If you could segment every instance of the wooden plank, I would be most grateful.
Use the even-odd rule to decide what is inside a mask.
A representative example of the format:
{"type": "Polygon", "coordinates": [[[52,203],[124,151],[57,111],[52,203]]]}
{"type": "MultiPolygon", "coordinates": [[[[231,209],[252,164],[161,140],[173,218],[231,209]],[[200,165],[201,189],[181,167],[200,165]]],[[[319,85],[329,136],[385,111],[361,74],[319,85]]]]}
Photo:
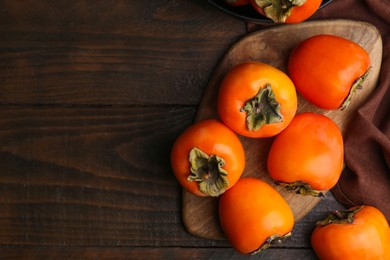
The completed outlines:
{"type": "MultiPolygon", "coordinates": [[[[157,259],[248,259],[248,256],[242,255],[231,249],[221,248],[152,248],[102,248],[24,248],[18,249],[12,248],[4,249],[0,249],[0,255],[8,259],[52,259],[54,258],[69,259],[148,259],[152,260],[157,259]]],[[[310,249],[270,249],[251,258],[259,259],[316,259],[314,252],[310,249]]]]}
{"type": "MultiPolygon", "coordinates": [[[[242,255],[230,248],[179,248],[175,247],[171,248],[142,248],[100,247],[89,247],[85,248],[0,248],[0,255],[7,259],[83,259],[146,259],[150,260],[169,259],[226,259],[248,259],[247,255],[242,255]]],[[[306,260],[317,259],[311,249],[267,249],[266,251],[249,258],[252,259],[277,259],[296,260],[294,259],[306,260]]]]}
{"type": "MultiPolygon", "coordinates": [[[[188,247],[231,247],[226,240],[217,241],[195,237],[186,232],[181,215],[181,190],[170,169],[169,155],[172,144],[179,134],[192,123],[196,111],[196,107],[160,107],[102,108],[48,107],[44,106],[27,108],[13,107],[1,107],[0,115],[0,246],[56,246],[60,247],[81,246],[115,246],[126,247],[131,246],[158,247],[165,246],[188,247]]],[[[332,197],[325,197],[320,207],[315,209],[295,227],[293,236],[282,245],[297,248],[310,248],[308,238],[315,222],[326,214],[328,210],[340,209],[332,197]]]]}
{"type": "MultiPolygon", "coordinates": [[[[186,232],[181,223],[180,198],[180,188],[170,171],[169,155],[172,144],[177,135],[186,127],[191,124],[195,113],[195,107],[73,108],[37,107],[29,108],[9,107],[0,109],[0,245],[63,245],[84,246],[88,245],[135,246],[142,245],[149,246],[191,244],[194,239],[186,232]]],[[[210,245],[209,241],[200,241],[205,245],[210,245]]]]}
{"type": "Polygon", "coordinates": [[[245,34],[245,24],[221,12],[204,1],[165,1],[163,5],[158,1],[131,2],[119,1],[87,0],[73,2],[62,0],[54,2],[47,1],[39,2],[31,0],[21,1],[6,0],[0,2],[0,104],[132,104],[197,104],[215,65],[223,53],[236,39],[245,34]]]}

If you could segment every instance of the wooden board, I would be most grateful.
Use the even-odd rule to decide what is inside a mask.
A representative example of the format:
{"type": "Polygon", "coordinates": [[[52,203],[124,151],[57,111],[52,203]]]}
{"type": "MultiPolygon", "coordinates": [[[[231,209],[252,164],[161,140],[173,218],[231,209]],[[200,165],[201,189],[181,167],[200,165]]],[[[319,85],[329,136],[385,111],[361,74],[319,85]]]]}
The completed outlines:
{"type": "MultiPolygon", "coordinates": [[[[374,26],[364,22],[345,20],[323,20],[291,25],[279,25],[251,33],[241,39],[228,50],[216,68],[206,88],[197,112],[196,121],[211,118],[218,118],[216,106],[217,95],[220,83],[227,71],[234,66],[245,61],[260,61],[274,66],[287,73],[287,63],[289,54],[298,43],[311,36],[319,34],[331,34],[341,36],[357,43],[369,52],[372,67],[363,89],[357,92],[349,106],[343,111],[339,110],[331,111],[321,110],[310,104],[300,96],[298,96],[298,112],[311,111],[324,114],[334,120],[339,126],[344,136],[353,112],[365,101],[376,87],[380,69],[382,54],[382,40],[379,32],[374,26]]],[[[319,202],[320,198],[292,194],[275,185],[273,181],[269,176],[266,167],[266,161],[269,148],[272,142],[273,138],[255,139],[240,137],[245,150],[246,160],[246,165],[243,176],[250,176],[260,178],[275,187],[287,201],[292,209],[296,222],[303,217],[319,202]]],[[[209,239],[225,239],[219,224],[217,209],[218,203],[218,198],[204,198],[195,196],[183,190],[182,204],[183,204],[182,212],[184,225],[191,234],[209,239]]]]}

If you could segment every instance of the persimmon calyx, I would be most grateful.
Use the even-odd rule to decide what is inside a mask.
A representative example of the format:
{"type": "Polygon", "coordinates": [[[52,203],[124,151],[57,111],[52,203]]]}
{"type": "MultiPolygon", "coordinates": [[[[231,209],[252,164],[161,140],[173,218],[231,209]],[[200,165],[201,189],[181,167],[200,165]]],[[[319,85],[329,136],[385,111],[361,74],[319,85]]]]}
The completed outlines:
{"type": "Polygon", "coordinates": [[[369,72],[371,68],[369,68],[363,75],[356,79],[352,85],[348,95],[342,104],[340,108],[340,110],[344,110],[350,103],[354,93],[358,90],[363,88],[363,84],[369,74],[369,72]]]}
{"type": "Polygon", "coordinates": [[[222,168],[225,164],[224,159],[215,155],[209,156],[201,150],[195,147],[189,152],[189,158],[191,174],[187,178],[188,181],[195,181],[199,183],[199,190],[206,195],[216,197],[225,192],[229,185],[229,181],[227,177],[227,171],[222,168]]]}
{"type": "Polygon", "coordinates": [[[310,184],[304,182],[298,181],[289,183],[280,181],[276,181],[275,183],[284,187],[287,191],[292,192],[297,194],[313,196],[314,197],[321,197],[325,196],[323,192],[313,189],[310,184]]]}
{"type": "Polygon", "coordinates": [[[257,94],[251,99],[246,102],[244,106],[240,110],[240,112],[247,112],[246,122],[247,124],[247,128],[251,131],[256,131],[266,124],[278,123],[283,121],[283,116],[280,110],[280,105],[277,101],[274,93],[270,84],[266,84],[265,88],[261,88],[257,94]]]}
{"type": "Polygon", "coordinates": [[[255,2],[263,11],[266,17],[270,18],[271,19],[275,22],[285,22],[286,20],[291,14],[292,9],[296,6],[301,6],[307,1],[305,0],[255,0],[255,2]]]}
{"type": "Polygon", "coordinates": [[[276,234],[269,237],[267,239],[258,249],[251,253],[251,255],[257,254],[258,253],[274,245],[279,244],[285,239],[291,236],[292,233],[290,232],[286,234],[281,236],[276,234]]]}
{"type": "Polygon", "coordinates": [[[323,220],[317,222],[317,225],[321,226],[325,226],[332,223],[343,224],[353,223],[353,221],[355,214],[361,210],[364,206],[358,206],[348,210],[340,211],[337,210],[332,212],[323,220]]]}

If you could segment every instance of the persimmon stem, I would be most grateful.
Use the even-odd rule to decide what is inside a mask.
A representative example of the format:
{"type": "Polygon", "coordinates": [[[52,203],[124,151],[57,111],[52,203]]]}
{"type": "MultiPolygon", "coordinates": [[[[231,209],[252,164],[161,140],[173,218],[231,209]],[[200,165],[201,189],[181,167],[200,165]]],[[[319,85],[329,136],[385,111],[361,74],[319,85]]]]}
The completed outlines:
{"type": "Polygon", "coordinates": [[[217,197],[225,191],[229,185],[229,181],[227,177],[227,171],[222,168],[225,164],[224,159],[215,155],[211,155],[209,156],[201,150],[195,147],[189,152],[190,169],[191,173],[188,177],[187,180],[191,182],[194,181],[198,182],[199,186],[199,190],[203,193],[209,196],[217,197]]]}
{"type": "Polygon", "coordinates": [[[371,67],[363,74],[363,75],[356,79],[352,86],[348,95],[342,104],[340,108],[340,110],[344,110],[350,103],[352,99],[353,95],[356,91],[363,88],[363,84],[369,74],[371,67]]]}
{"type": "Polygon", "coordinates": [[[278,123],[283,121],[283,115],[281,114],[280,105],[277,101],[274,93],[270,84],[266,84],[265,88],[261,88],[257,94],[251,99],[246,102],[244,106],[240,110],[240,112],[247,112],[246,122],[248,130],[252,131],[256,131],[266,124],[278,123]]]}
{"type": "Polygon", "coordinates": [[[355,207],[351,209],[342,211],[338,211],[338,210],[332,212],[323,220],[317,222],[317,225],[322,226],[326,226],[326,225],[334,223],[341,224],[353,223],[353,219],[356,213],[360,211],[364,206],[358,206],[360,207],[355,207]]]}
{"type": "Polygon", "coordinates": [[[290,232],[286,234],[281,236],[276,234],[269,237],[266,240],[258,249],[251,253],[251,255],[257,254],[258,253],[274,245],[279,244],[284,240],[289,237],[290,237],[292,233],[290,232]]]}
{"type": "Polygon", "coordinates": [[[306,1],[307,0],[255,0],[255,2],[264,12],[265,16],[271,19],[275,22],[285,22],[286,20],[290,15],[292,10],[295,6],[299,6],[303,5],[306,1]]]}
{"type": "Polygon", "coordinates": [[[276,181],[275,184],[283,186],[287,191],[292,192],[298,194],[305,195],[309,195],[315,197],[323,197],[326,195],[322,192],[314,189],[308,183],[302,182],[301,181],[293,182],[289,183],[280,181],[276,181]]]}

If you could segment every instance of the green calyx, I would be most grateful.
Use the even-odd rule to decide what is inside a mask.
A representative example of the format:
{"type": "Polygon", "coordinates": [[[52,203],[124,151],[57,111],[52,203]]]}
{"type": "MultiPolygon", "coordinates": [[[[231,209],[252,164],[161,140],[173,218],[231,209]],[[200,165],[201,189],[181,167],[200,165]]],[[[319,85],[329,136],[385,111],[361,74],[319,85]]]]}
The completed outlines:
{"type": "Polygon", "coordinates": [[[363,88],[363,84],[369,74],[370,68],[362,75],[362,76],[356,79],[352,86],[348,95],[342,104],[340,108],[340,110],[344,110],[350,103],[353,95],[356,91],[363,88]]]}
{"type": "Polygon", "coordinates": [[[251,253],[251,255],[254,255],[274,245],[279,244],[285,239],[291,236],[292,233],[290,232],[286,234],[281,236],[276,234],[269,237],[267,239],[258,249],[251,253]]]}
{"type": "Polygon", "coordinates": [[[335,223],[336,224],[344,224],[353,223],[353,221],[355,214],[359,212],[364,206],[358,206],[360,207],[355,207],[351,209],[342,211],[337,211],[337,210],[332,212],[323,220],[317,222],[317,225],[321,226],[325,226],[329,224],[335,223]]]}
{"type": "Polygon", "coordinates": [[[222,194],[226,190],[229,185],[229,181],[227,177],[227,171],[222,168],[225,164],[223,158],[213,155],[209,156],[201,150],[195,147],[190,151],[189,158],[191,174],[187,178],[188,181],[195,181],[199,183],[199,190],[203,193],[209,196],[216,197],[222,194]]]}
{"type": "Polygon", "coordinates": [[[280,105],[277,101],[273,92],[270,84],[266,84],[265,88],[261,88],[255,97],[246,102],[244,106],[240,110],[240,112],[247,112],[246,122],[247,124],[247,128],[251,131],[256,131],[260,129],[263,125],[267,124],[278,123],[283,121],[283,117],[281,113],[280,105]]]}
{"type": "Polygon", "coordinates": [[[302,182],[300,181],[288,183],[286,182],[277,181],[276,184],[279,185],[283,186],[287,191],[292,192],[297,194],[313,196],[314,197],[321,197],[325,196],[323,192],[313,189],[308,183],[302,182]]]}
{"type": "Polygon", "coordinates": [[[305,0],[255,0],[256,4],[264,11],[265,16],[271,19],[275,22],[285,22],[286,20],[290,15],[292,10],[295,6],[301,6],[307,1],[305,0]]]}

